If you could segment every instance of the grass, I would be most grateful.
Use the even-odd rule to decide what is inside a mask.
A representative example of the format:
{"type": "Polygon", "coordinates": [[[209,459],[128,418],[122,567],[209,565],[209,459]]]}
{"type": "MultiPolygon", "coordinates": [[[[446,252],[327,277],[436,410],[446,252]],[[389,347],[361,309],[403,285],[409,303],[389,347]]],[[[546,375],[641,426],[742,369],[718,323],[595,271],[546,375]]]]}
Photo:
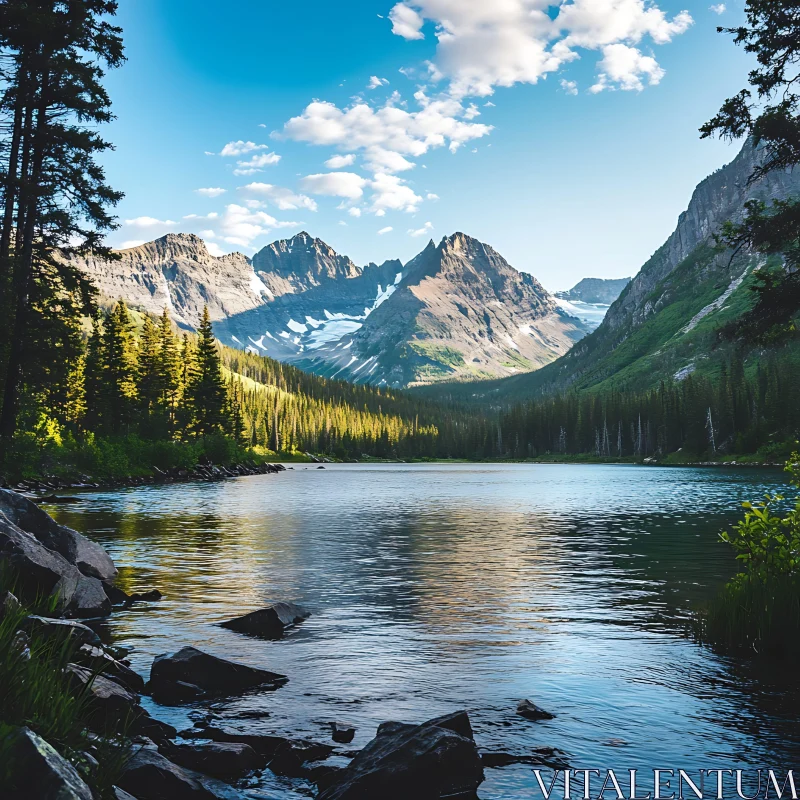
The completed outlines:
{"type": "Polygon", "coordinates": [[[800,653],[800,578],[793,576],[776,576],[768,579],[740,574],[725,585],[716,597],[697,619],[697,634],[699,639],[729,651],[748,652],[782,658],[796,658],[800,653]]]}
{"type": "MultiPolygon", "coordinates": [[[[63,670],[75,655],[75,644],[68,638],[48,637],[31,631],[28,657],[23,654],[17,637],[24,620],[30,613],[52,612],[52,601],[46,601],[14,609],[7,609],[0,622],[0,796],[25,796],[25,787],[17,785],[15,774],[14,737],[20,726],[27,726],[42,737],[73,765],[87,782],[96,789],[100,797],[113,798],[112,788],[129,756],[130,746],[125,734],[123,723],[117,731],[105,731],[101,739],[89,737],[91,711],[86,692],[75,692],[63,670]],[[99,767],[95,769],[83,754],[93,749],[99,767]]],[[[0,587],[12,584],[4,576],[0,576],[0,587]]]]}

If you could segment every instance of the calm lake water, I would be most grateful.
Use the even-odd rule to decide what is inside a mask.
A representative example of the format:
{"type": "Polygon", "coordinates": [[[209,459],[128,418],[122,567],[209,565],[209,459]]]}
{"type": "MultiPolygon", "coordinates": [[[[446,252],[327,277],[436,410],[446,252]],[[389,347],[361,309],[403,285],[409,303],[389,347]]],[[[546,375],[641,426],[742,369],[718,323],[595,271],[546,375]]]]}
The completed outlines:
{"type": "MultiPolygon", "coordinates": [[[[777,667],[721,656],[693,642],[686,632],[691,610],[709,598],[734,571],[734,560],[716,535],[739,516],[738,503],[785,484],[781,471],[552,465],[362,465],[295,466],[280,475],[246,477],[215,483],[142,488],[86,495],[76,505],[51,509],[59,519],[104,543],[121,569],[122,583],[129,590],[157,587],[167,595],[162,601],[113,613],[103,633],[112,641],[133,647],[132,664],[146,677],[154,655],[189,645],[290,676],[285,688],[211,704],[210,710],[240,728],[328,740],[330,719],[353,723],[359,730],[351,749],[364,746],[382,720],[421,721],[459,708],[468,708],[480,748],[522,754],[542,745],[561,749],[574,769],[800,767],[799,683],[796,665],[777,667]],[[280,642],[259,641],[221,628],[218,623],[278,600],[298,600],[314,615],[280,642]],[[553,721],[531,723],[513,713],[520,698],[527,698],[558,715],[553,721]]],[[[541,797],[529,765],[489,770],[479,795],[486,800],[541,797]]],[[[253,797],[292,798],[311,794],[308,786],[266,774],[253,797]]],[[[155,716],[188,727],[191,710],[149,706],[155,716]]]]}

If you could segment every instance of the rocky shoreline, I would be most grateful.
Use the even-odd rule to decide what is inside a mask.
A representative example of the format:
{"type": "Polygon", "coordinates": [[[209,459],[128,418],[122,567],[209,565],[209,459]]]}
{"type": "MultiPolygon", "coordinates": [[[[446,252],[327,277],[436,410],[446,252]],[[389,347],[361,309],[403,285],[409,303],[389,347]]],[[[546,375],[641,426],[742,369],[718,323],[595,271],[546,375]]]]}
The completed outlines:
{"type": "Polygon", "coordinates": [[[82,491],[104,489],[115,489],[151,485],[159,485],[200,481],[215,481],[250,475],[275,474],[285,471],[286,467],[282,464],[270,463],[241,462],[236,464],[228,465],[198,464],[193,469],[177,468],[162,470],[153,465],[151,475],[98,479],[88,475],[81,475],[71,478],[53,476],[17,481],[12,484],[0,475],[0,488],[12,490],[20,494],[35,495],[38,502],[69,502],[69,498],[61,498],[53,493],[60,491],[82,491]]]}
{"type": "MultiPolygon", "coordinates": [[[[12,776],[0,774],[0,795],[10,798],[76,800],[230,800],[257,796],[248,792],[263,771],[299,781],[320,800],[394,800],[452,798],[475,798],[486,768],[498,768],[517,763],[563,768],[563,754],[546,747],[523,754],[481,752],[476,744],[468,714],[462,710],[418,724],[389,721],[380,724],[373,739],[358,752],[346,749],[356,732],[352,726],[330,719],[330,742],[234,729],[210,716],[195,719],[194,728],[182,731],[152,716],[141,704],[146,694],[159,706],[178,706],[230,697],[249,691],[278,691],[292,678],[227,660],[193,647],[155,657],[147,681],[131,668],[125,649],[103,643],[92,627],[120,607],[161,598],[158,590],[129,595],[114,584],[118,569],[104,549],[78,532],[57,523],[32,500],[16,492],[0,488],[0,564],[14,572],[17,597],[6,590],[0,598],[0,623],[6,614],[18,613],[31,598],[52,597],[49,613],[21,614],[14,640],[12,658],[31,659],[31,639],[58,642],[69,655],[63,670],[71,690],[87,704],[90,744],[76,765],[29,726],[19,725],[9,732],[0,706],[0,747],[14,755],[12,776]],[[91,777],[101,768],[104,739],[108,735],[126,740],[126,754],[110,794],[100,794],[91,777]]],[[[311,612],[287,601],[226,621],[223,626],[244,635],[276,640],[309,617],[311,612]]],[[[520,702],[515,714],[534,723],[554,716],[527,700],[520,702]]]]}

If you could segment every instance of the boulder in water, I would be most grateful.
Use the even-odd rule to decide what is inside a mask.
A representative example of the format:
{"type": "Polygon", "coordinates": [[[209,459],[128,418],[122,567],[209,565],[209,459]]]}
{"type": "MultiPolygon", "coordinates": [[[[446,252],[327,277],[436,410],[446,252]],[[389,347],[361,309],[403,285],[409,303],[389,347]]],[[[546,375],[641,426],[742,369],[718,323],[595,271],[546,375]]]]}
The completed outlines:
{"type": "Polygon", "coordinates": [[[416,725],[388,722],[379,726],[376,737],[357,754],[349,766],[332,776],[330,784],[319,793],[319,800],[358,800],[375,797],[384,800],[406,800],[411,797],[421,800],[437,800],[444,797],[473,796],[484,777],[482,764],[472,734],[471,726],[466,712],[459,712],[416,725]]]}
{"type": "Polygon", "coordinates": [[[354,727],[338,722],[331,722],[330,724],[332,733],[331,737],[336,743],[347,744],[353,741],[356,730],[354,727]]]}
{"type": "Polygon", "coordinates": [[[554,719],[555,715],[541,708],[527,699],[524,699],[518,702],[516,713],[526,719],[534,721],[554,719]]]}
{"type": "Polygon", "coordinates": [[[310,612],[297,604],[289,602],[280,602],[273,605],[221,623],[221,626],[238,632],[254,636],[271,639],[277,639],[281,637],[286,629],[291,627],[310,617],[310,612]]]}
{"type": "Polygon", "coordinates": [[[172,655],[161,655],[156,657],[151,668],[149,687],[155,697],[167,693],[174,688],[176,684],[184,684],[198,689],[204,694],[233,694],[250,688],[261,687],[272,690],[277,689],[288,681],[286,676],[236,663],[205,653],[193,647],[185,647],[172,655]]]}
{"type": "Polygon", "coordinates": [[[248,744],[209,742],[200,744],[183,744],[170,747],[165,752],[173,762],[183,767],[223,780],[235,780],[264,765],[263,760],[248,744]]]}
{"type": "Polygon", "coordinates": [[[127,764],[124,772],[119,781],[119,786],[140,800],[218,800],[220,795],[208,788],[204,783],[201,776],[172,762],[152,747],[143,747],[132,756],[127,764]]]}

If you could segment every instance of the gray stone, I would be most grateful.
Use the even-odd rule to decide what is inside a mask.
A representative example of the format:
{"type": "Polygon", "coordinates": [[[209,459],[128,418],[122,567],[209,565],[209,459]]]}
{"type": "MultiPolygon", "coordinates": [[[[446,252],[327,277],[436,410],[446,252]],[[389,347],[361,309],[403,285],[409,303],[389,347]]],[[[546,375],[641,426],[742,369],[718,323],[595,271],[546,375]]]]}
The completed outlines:
{"type": "Polygon", "coordinates": [[[99,636],[89,627],[76,621],[43,617],[36,615],[29,615],[22,623],[22,628],[38,637],[64,642],[68,639],[78,645],[87,645],[93,647],[98,647],[102,644],[99,636]]]}
{"type": "Polygon", "coordinates": [[[526,719],[534,721],[554,719],[555,715],[541,708],[530,701],[531,700],[524,699],[518,702],[516,713],[526,719]]]}
{"type": "Polygon", "coordinates": [[[46,741],[28,728],[24,727],[17,732],[13,740],[13,779],[16,787],[1,795],[12,800],[89,800],[93,800],[92,791],[72,765],[65,759],[46,741]]]}
{"type": "Polygon", "coordinates": [[[0,561],[5,561],[17,576],[19,589],[23,597],[37,598],[43,595],[58,597],[57,606],[59,613],[81,617],[104,616],[110,613],[111,607],[100,580],[85,575],[62,555],[48,548],[37,540],[34,535],[21,529],[0,512],[0,561]]]}
{"type": "Polygon", "coordinates": [[[0,489],[0,512],[11,522],[21,529],[30,533],[44,546],[60,554],[70,563],[76,566],[84,575],[106,581],[111,581],[116,577],[117,571],[112,560],[106,551],[98,544],[70,528],[60,525],[30,499],[10,490],[0,489]]]}
{"type": "Polygon", "coordinates": [[[127,723],[136,718],[141,712],[138,695],[116,682],[96,673],[89,669],[75,664],[69,664],[66,669],[73,686],[79,691],[86,693],[91,714],[91,725],[99,731],[117,727],[119,723],[127,723]]]}

